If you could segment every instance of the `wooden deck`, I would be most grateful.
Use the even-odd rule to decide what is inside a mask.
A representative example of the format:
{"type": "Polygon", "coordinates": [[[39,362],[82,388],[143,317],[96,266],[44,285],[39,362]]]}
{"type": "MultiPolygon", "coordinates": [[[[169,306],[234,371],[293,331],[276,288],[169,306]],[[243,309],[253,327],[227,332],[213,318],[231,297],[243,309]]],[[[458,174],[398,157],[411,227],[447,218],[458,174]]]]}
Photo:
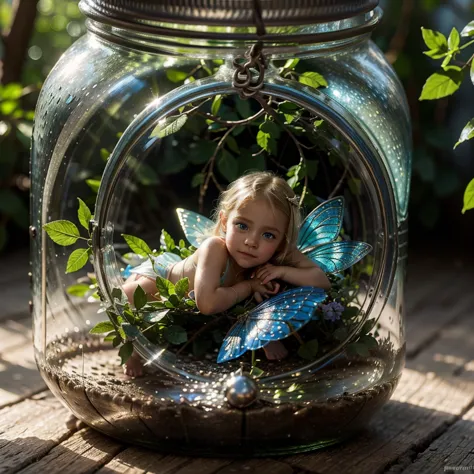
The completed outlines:
{"type": "Polygon", "coordinates": [[[67,410],[50,394],[37,371],[33,356],[28,304],[27,254],[2,257],[0,277],[0,473],[112,473],[227,474],[239,472],[265,474],[316,473],[433,473],[458,470],[474,473],[474,271],[460,260],[442,263],[437,259],[420,259],[410,264],[406,294],[408,354],[407,366],[398,387],[391,400],[377,416],[367,430],[345,444],[311,453],[270,459],[199,459],[160,454],[135,447],[127,446],[87,428],[70,431],[65,424],[67,410]]]}

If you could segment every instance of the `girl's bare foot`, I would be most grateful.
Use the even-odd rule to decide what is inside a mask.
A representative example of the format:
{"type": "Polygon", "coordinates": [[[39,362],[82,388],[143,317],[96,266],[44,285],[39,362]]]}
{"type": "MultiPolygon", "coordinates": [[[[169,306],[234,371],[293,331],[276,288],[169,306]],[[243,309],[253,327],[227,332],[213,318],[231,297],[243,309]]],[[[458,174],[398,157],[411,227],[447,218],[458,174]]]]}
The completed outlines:
{"type": "Polygon", "coordinates": [[[68,417],[65,422],[67,428],[72,431],[73,430],[79,430],[85,427],[86,425],[74,415],[71,413],[69,413],[68,417]]]}
{"type": "Polygon", "coordinates": [[[143,376],[144,372],[143,362],[141,358],[135,350],[131,356],[128,360],[123,366],[123,370],[125,375],[132,377],[138,377],[143,376]]]}
{"type": "Polygon", "coordinates": [[[279,341],[273,341],[264,346],[263,349],[268,360],[281,360],[288,356],[288,352],[284,345],[279,341]]]}

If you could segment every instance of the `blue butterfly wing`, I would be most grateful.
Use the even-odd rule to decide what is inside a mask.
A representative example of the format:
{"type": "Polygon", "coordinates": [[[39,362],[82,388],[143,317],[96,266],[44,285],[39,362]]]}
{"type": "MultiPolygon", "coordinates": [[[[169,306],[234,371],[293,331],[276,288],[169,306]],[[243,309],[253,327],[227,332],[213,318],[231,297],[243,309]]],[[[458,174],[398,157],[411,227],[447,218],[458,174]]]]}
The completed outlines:
{"type": "Polygon", "coordinates": [[[346,241],[329,242],[308,250],[304,254],[318,264],[325,273],[335,273],[340,272],[350,267],[363,258],[372,250],[372,246],[364,242],[346,241]]]}
{"type": "Polygon", "coordinates": [[[335,240],[339,235],[342,223],[344,208],[344,197],[336,197],[323,203],[316,208],[306,217],[301,226],[298,237],[297,246],[300,251],[335,240]]]}
{"type": "Polygon", "coordinates": [[[311,320],[313,314],[318,304],[326,298],[326,292],[320,288],[308,287],[300,287],[280,294],[260,304],[248,313],[237,323],[233,326],[224,340],[218,356],[218,362],[223,362],[240,356],[248,350],[255,350],[263,347],[271,341],[279,340],[289,336],[293,332],[298,330],[311,320]]]}
{"type": "Polygon", "coordinates": [[[179,208],[176,211],[183,231],[187,239],[194,247],[198,248],[206,238],[208,238],[211,234],[212,228],[216,225],[213,221],[195,212],[179,208]]]}
{"type": "Polygon", "coordinates": [[[129,274],[136,274],[149,277],[155,279],[157,275],[165,277],[167,272],[168,266],[179,262],[183,259],[177,255],[169,252],[165,252],[157,257],[152,258],[153,262],[149,259],[134,268],[130,269],[129,274]]]}
{"type": "Polygon", "coordinates": [[[218,354],[217,363],[225,362],[239,357],[248,350],[245,346],[245,337],[246,329],[245,331],[246,322],[243,318],[234,324],[226,336],[223,342],[218,354]]]}

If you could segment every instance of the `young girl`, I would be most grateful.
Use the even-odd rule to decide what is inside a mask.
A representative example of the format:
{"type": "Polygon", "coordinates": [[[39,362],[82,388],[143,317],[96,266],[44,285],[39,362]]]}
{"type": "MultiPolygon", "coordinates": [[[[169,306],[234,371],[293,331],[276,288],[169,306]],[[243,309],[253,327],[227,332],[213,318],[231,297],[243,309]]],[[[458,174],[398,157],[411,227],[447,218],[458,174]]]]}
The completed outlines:
{"type": "MultiPolygon", "coordinates": [[[[311,286],[329,289],[330,283],[324,272],[311,260],[297,250],[296,245],[301,219],[297,197],[285,180],[267,172],[256,172],[246,175],[231,183],[226,191],[221,194],[214,218],[216,222],[213,235],[206,239],[191,257],[168,266],[166,278],[174,283],[187,276],[199,311],[206,315],[224,311],[253,295],[258,303],[276,294],[280,287],[278,280],[297,286],[311,286]]],[[[128,278],[123,288],[131,303],[135,289],[139,285],[149,294],[156,294],[155,278],[145,274],[135,274],[128,278]]],[[[278,360],[287,356],[287,350],[280,341],[268,343],[264,348],[267,359],[278,360]]],[[[125,374],[139,376],[143,368],[133,356],[126,365],[125,374]]]]}

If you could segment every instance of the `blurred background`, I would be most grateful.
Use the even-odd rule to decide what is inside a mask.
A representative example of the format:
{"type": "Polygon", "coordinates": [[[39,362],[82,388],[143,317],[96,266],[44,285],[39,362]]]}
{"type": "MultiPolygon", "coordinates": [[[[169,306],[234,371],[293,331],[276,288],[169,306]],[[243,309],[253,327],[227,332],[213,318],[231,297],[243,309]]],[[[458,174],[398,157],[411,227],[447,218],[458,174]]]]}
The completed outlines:
{"type": "MultiPolygon", "coordinates": [[[[385,53],[403,82],[409,102],[413,123],[413,173],[410,204],[410,245],[412,255],[427,252],[443,257],[471,258],[474,254],[474,210],[461,214],[464,190],[474,176],[473,143],[468,141],[452,150],[466,122],[474,116],[474,87],[467,77],[460,89],[454,96],[436,101],[418,101],[422,87],[427,77],[439,67],[439,63],[422,54],[425,49],[420,30],[421,26],[441,31],[447,36],[454,25],[460,32],[468,22],[474,20],[474,0],[381,0],[385,14],[382,22],[373,35],[374,40],[385,53]]],[[[0,47],[0,257],[28,248],[29,158],[30,143],[35,105],[41,85],[59,57],[74,41],[86,31],[84,19],[77,6],[77,0],[0,0],[0,26],[2,37],[0,47]]],[[[458,59],[467,61],[474,51],[468,47],[458,59]]]]}

